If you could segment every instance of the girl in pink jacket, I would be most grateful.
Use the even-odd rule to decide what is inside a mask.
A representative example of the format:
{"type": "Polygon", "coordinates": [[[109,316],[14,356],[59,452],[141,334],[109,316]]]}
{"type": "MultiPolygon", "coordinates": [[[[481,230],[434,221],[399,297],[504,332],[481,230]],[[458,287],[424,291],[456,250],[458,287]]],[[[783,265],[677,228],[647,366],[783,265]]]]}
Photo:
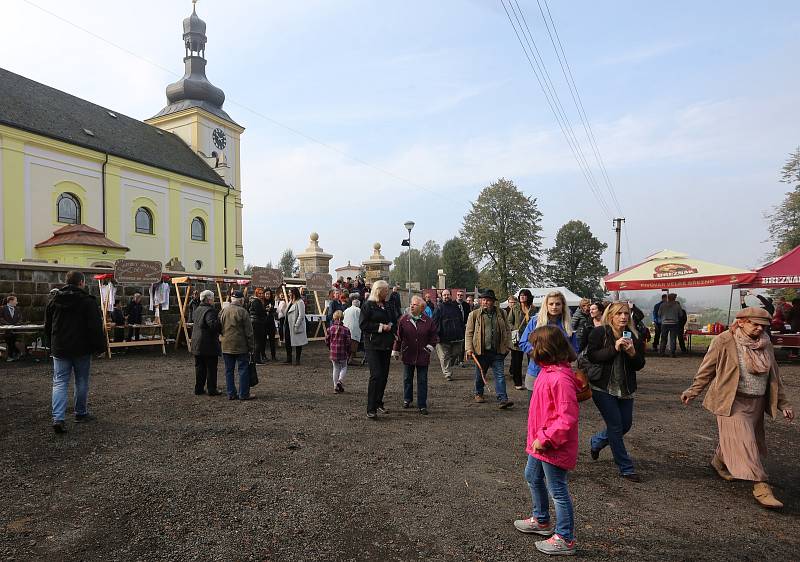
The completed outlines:
{"type": "Polygon", "coordinates": [[[577,460],[579,407],[577,397],[578,384],[569,362],[576,360],[575,352],[558,327],[547,325],[538,328],[531,333],[529,340],[532,348],[530,352],[531,359],[542,367],[534,387],[529,409],[527,446],[528,460],[524,475],[530,488],[533,505],[532,517],[514,522],[515,528],[522,532],[551,537],[535,543],[537,549],[545,554],[570,555],[575,553],[576,545],[572,502],[567,485],[567,472],[575,468],[577,460]],[[550,519],[548,494],[554,501],[556,520],[555,525],[550,519]]]}

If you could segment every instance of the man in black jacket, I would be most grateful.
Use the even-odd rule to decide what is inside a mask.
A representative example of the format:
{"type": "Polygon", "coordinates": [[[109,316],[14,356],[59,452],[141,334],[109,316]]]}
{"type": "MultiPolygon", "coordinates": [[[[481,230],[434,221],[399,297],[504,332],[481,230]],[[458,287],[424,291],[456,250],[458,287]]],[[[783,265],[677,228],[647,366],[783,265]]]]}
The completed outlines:
{"type": "Polygon", "coordinates": [[[208,396],[220,395],[217,389],[217,372],[218,358],[221,353],[220,340],[220,324],[217,311],[214,306],[214,292],[205,289],[200,295],[200,304],[196,307],[192,320],[194,327],[191,342],[191,352],[195,358],[195,371],[196,375],[195,394],[200,395],[205,393],[206,385],[208,396]]]}
{"type": "MultiPolygon", "coordinates": [[[[457,304],[461,307],[462,313],[462,318],[465,328],[466,326],[467,319],[472,310],[471,306],[465,299],[465,294],[464,290],[459,289],[457,293],[456,300],[457,304]]],[[[465,351],[463,341],[462,342],[459,361],[462,368],[468,367],[468,365],[464,363],[464,359],[465,351]]]]}
{"type": "Polygon", "coordinates": [[[46,307],[45,336],[49,341],[54,364],[52,395],[53,428],[56,433],[65,433],[65,423],[64,419],[67,405],[67,393],[70,377],[73,371],[75,376],[75,396],[74,413],[76,423],[94,420],[87,408],[91,359],[93,353],[100,353],[106,349],[103,320],[97,299],[89,294],[85,288],[85,276],[79,271],[69,271],[66,277],[67,285],[57,292],[46,307]]]}
{"type": "Polygon", "coordinates": [[[393,284],[388,300],[389,305],[393,308],[394,316],[395,320],[394,321],[395,325],[402,315],[402,305],[398,284],[393,284]]]}
{"type": "Polygon", "coordinates": [[[460,360],[463,356],[461,351],[464,343],[465,324],[463,320],[463,308],[451,299],[450,289],[443,289],[442,294],[442,303],[434,312],[433,319],[438,329],[439,341],[437,348],[437,353],[440,361],[442,372],[448,381],[452,380],[452,369],[460,360]]]}
{"type": "MultiPolygon", "coordinates": [[[[143,323],[143,306],[141,302],[141,294],[136,292],[127,307],[125,314],[128,325],[139,325],[143,323]]],[[[132,338],[136,341],[138,341],[140,336],[140,328],[133,328],[129,326],[126,340],[130,342],[132,338]]]]}

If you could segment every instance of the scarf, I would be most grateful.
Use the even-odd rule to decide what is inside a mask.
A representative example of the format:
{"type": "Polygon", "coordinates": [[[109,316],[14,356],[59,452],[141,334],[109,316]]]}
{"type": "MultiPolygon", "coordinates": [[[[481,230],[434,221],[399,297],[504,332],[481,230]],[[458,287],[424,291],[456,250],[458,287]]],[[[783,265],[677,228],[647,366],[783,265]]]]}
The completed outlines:
{"type": "Polygon", "coordinates": [[[747,371],[752,374],[763,375],[770,372],[771,359],[766,350],[770,340],[766,332],[762,332],[761,336],[755,340],[744,333],[738,321],[731,324],[730,330],[733,334],[736,343],[744,348],[744,361],[747,371]]]}

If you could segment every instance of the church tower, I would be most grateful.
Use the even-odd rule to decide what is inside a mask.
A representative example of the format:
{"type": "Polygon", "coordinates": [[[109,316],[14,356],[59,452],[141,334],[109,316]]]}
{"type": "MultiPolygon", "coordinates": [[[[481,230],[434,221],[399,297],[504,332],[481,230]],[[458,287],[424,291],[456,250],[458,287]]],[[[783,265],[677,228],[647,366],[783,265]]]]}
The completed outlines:
{"type": "Polygon", "coordinates": [[[226,239],[235,241],[235,252],[236,262],[233,267],[229,267],[229,274],[235,269],[243,272],[242,212],[240,161],[240,136],[245,129],[235,122],[223,109],[225,93],[209,81],[205,73],[207,61],[205,57],[206,33],[206,24],[196,13],[196,0],[193,0],[193,13],[183,20],[183,39],[185,50],[184,62],[185,72],[183,77],[166,88],[167,105],[156,115],[145,122],[178,135],[220,175],[232,189],[227,203],[233,202],[232,212],[228,215],[226,239]]]}

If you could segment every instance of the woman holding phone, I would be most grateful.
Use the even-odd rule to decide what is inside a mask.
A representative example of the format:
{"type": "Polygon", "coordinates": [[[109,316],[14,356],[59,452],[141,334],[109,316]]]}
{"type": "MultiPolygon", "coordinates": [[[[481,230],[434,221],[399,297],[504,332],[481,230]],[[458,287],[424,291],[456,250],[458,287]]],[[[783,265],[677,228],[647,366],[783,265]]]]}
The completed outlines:
{"type": "Polygon", "coordinates": [[[592,397],[606,424],[606,428],[593,435],[591,439],[591,458],[597,460],[602,449],[609,445],[622,478],[638,483],[640,479],[635,471],[633,462],[626,449],[623,436],[632,427],[633,407],[633,396],[636,390],[636,373],[645,366],[644,344],[633,324],[629,305],[625,302],[614,302],[604,310],[601,326],[590,331],[587,349],[587,357],[591,364],[589,371],[590,384],[593,390],[592,397]]]}

